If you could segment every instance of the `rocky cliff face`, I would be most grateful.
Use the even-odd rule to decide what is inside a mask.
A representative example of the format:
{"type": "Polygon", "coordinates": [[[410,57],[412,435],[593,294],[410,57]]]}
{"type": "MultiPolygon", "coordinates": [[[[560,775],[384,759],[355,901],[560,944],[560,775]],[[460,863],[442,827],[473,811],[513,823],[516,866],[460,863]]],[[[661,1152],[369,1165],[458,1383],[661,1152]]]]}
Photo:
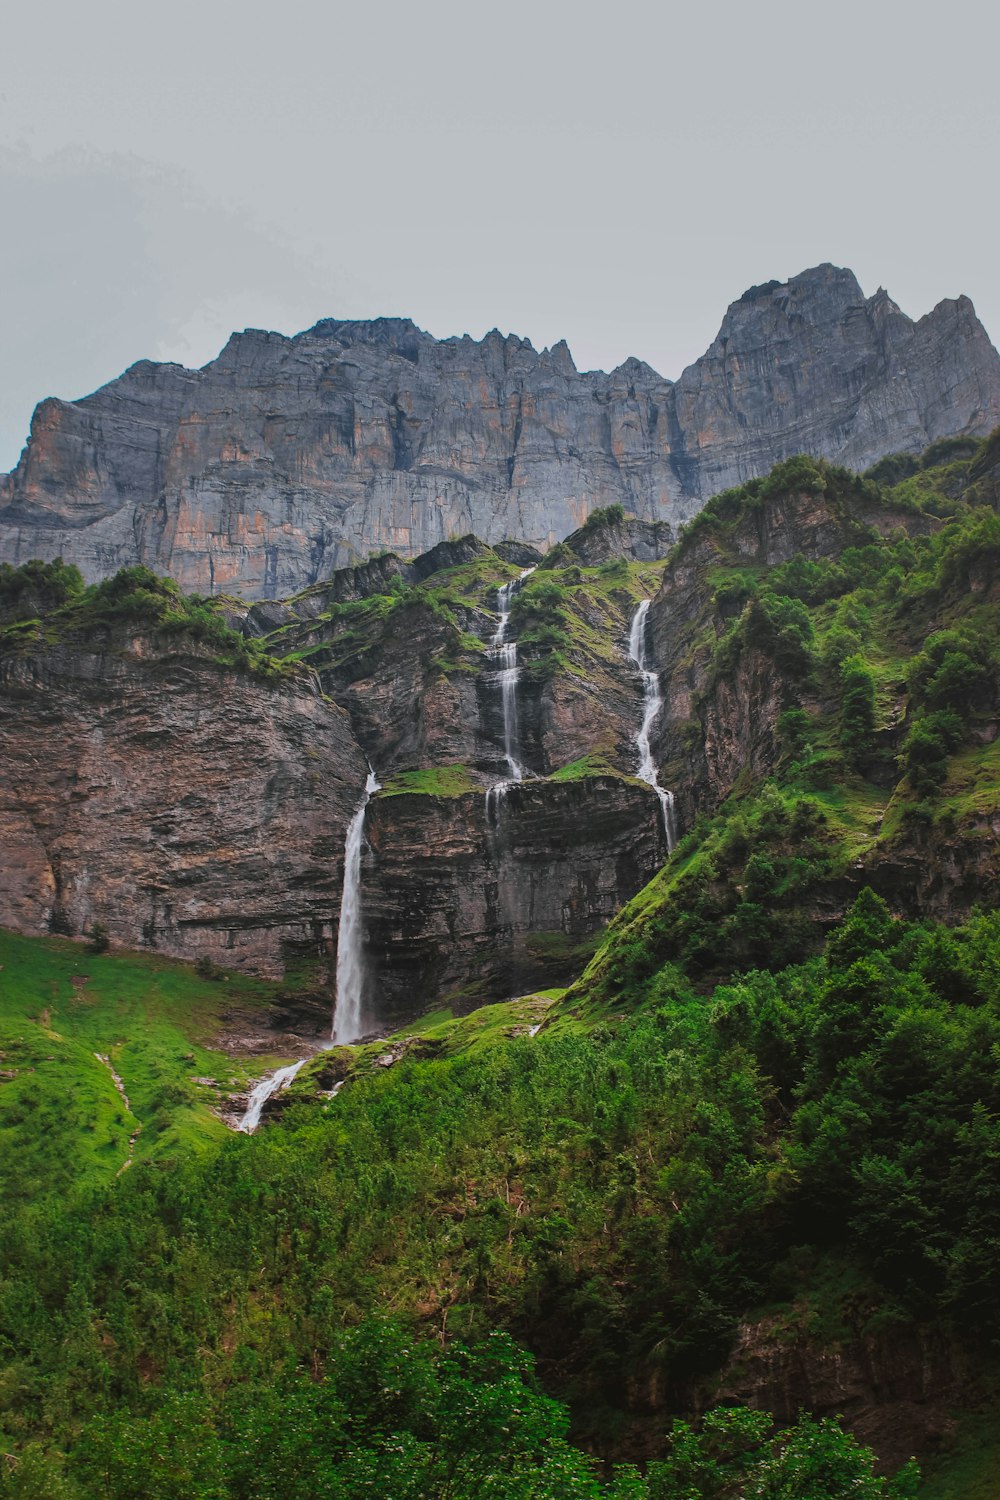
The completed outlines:
{"type": "Polygon", "coordinates": [[[241,670],[225,660],[242,642],[231,632],[215,644],[169,626],[179,595],[162,584],[163,625],[139,620],[144,596],[67,599],[55,569],[29,568],[0,611],[0,923],[27,932],[84,933],[100,921],[116,942],[280,977],[290,961],[321,961],[316,1013],[329,1015],[347,825],[360,799],[370,758],[386,788],[368,807],[362,886],[371,1025],[409,1018],[446,995],[460,1007],[571,977],[593,935],[648,881],[667,855],[656,800],[648,787],[628,778],[642,692],[621,648],[633,596],[616,583],[586,607],[612,643],[580,674],[524,671],[520,749],[531,780],[486,798],[507,772],[500,691],[486,645],[496,630],[496,586],[517,575],[518,565],[469,537],[401,568],[427,587],[403,583],[397,558],[350,570],[290,601],[252,606],[226,600],[221,612],[255,642],[263,636],[274,655],[241,670]],[[572,762],[582,764],[567,781],[548,776],[572,762]],[[600,765],[581,763],[600,750],[600,765]]]}
{"type": "Polygon", "coordinates": [[[752,289],[730,307],[712,348],[674,383],[634,359],[609,374],[577,372],[565,343],[540,353],[517,337],[433,339],[405,319],[350,323],[327,320],[293,339],[252,330],[233,337],[218,359],[199,371],[142,362],[88,398],[40,404],[21,463],[0,484],[0,555],[10,562],[62,555],[94,579],[138,560],[177,579],[186,589],[265,598],[291,592],[384,548],[412,557],[448,537],[472,531],[488,542],[511,536],[544,550],[582,524],[593,509],[619,503],[655,536],[693,514],[712,493],[764,472],[777,460],[802,450],[861,469],[890,450],[917,451],[944,434],[987,433],[1000,419],[1000,361],[966,298],[943,303],[915,324],[881,291],[866,301],[852,273],[824,265],[790,280],[752,289]]]}
{"type": "MultiPolygon", "coordinates": [[[[864,545],[874,533],[926,533],[937,524],[932,517],[889,505],[866,495],[860,485],[848,502],[808,490],[781,490],[759,505],[742,506],[721,540],[717,526],[693,536],[671,558],[649,612],[655,659],[661,668],[666,709],[655,728],[657,760],[664,768],[663,781],[675,789],[685,826],[700,812],[714,810],[746,773],[758,782],[772,772],[778,757],[777,720],[782,709],[801,702],[801,690],[766,649],[743,649],[736,671],[713,671],[713,648],[745,603],[745,596],[716,598],[710,577],[720,567],[770,568],[799,555],[812,560],[838,556],[846,547],[864,545]]],[[[818,711],[824,705],[814,690],[808,704],[818,711]]]]}
{"type": "Polygon", "coordinates": [[[479,792],[452,798],[402,794],[376,799],[366,826],[372,849],[364,882],[372,1006],[382,1020],[408,1016],[458,992],[458,1009],[484,997],[515,994],[564,980],[589,950],[588,938],[599,933],[627,898],[649,880],[667,855],[653,797],[644,786],[612,777],[591,777],[573,782],[526,781],[487,801],[479,792]]]}
{"type": "MultiPolygon", "coordinates": [[[[652,733],[661,782],[675,790],[680,827],[688,829],[700,814],[713,815],[733,792],[758,788],[769,777],[780,779],[795,756],[782,736],[781,715],[790,708],[804,713],[807,737],[814,733],[834,757],[829,776],[820,771],[814,790],[843,789],[858,769],[836,757],[841,706],[839,664],[820,661],[804,669],[783,655],[789,647],[747,618],[753,583],[739,587],[740,572],[749,580],[792,559],[838,559],[850,548],[864,549],[877,535],[925,537],[943,524],[932,515],[892,504],[871,494],[865,484],[841,475],[824,493],[791,487],[715,505],[671,556],[648,614],[655,658],[661,669],[665,708],[652,733]],[[736,644],[727,656],[722,644],[737,622],[736,644]],[[728,573],[729,590],[715,586],[728,573]]],[[[864,883],[873,886],[899,914],[953,921],[1000,894],[995,773],[984,757],[1000,732],[1000,682],[980,687],[968,763],[947,790],[954,803],[945,818],[908,819],[901,752],[913,720],[904,653],[895,672],[881,685],[872,746],[863,770],[869,796],[878,797],[884,808],[859,831],[852,862],[811,893],[813,915],[820,926],[839,917],[864,883]],[[891,806],[902,785],[903,816],[891,806]]],[[[984,555],[972,549],[952,583],[952,593],[923,624],[895,626],[911,633],[909,649],[915,653],[944,620],[960,629],[966,610],[979,610],[973,630],[982,629],[1000,598],[1000,587],[984,555]]],[[[989,469],[979,457],[962,482],[979,505],[990,498],[977,489],[989,469]]]]}
{"type": "Polygon", "coordinates": [[[192,960],[200,957],[278,977],[294,953],[323,953],[332,947],[339,912],[344,834],[367,772],[345,713],[323,699],[308,678],[275,686],[219,667],[204,651],[176,647],[124,627],[0,660],[0,915],[0,923],[23,930],[77,934],[102,921],[115,941],[192,960]]]}
{"type": "MultiPolygon", "coordinates": [[[[646,537],[612,513],[548,556],[514,592],[508,624],[519,664],[516,755],[525,780],[497,790],[509,774],[495,637],[499,586],[513,583],[534,554],[465,537],[412,561],[381,557],[280,602],[219,601],[217,615],[148,574],[74,594],[66,570],[36,565],[0,580],[0,750],[7,773],[0,791],[0,922],[25,930],[81,931],[101,920],[117,940],[278,974],[291,954],[331,958],[339,917],[344,837],[371,763],[384,787],[367,811],[362,893],[373,1022],[408,1017],[447,993],[461,1005],[573,976],[587,942],[664,864],[665,840],[655,792],[636,778],[644,690],[626,647],[638,600],[654,595],[647,622],[665,704],[651,731],[661,784],[676,793],[680,831],[780,770],[790,759],[780,716],[793,706],[825,743],[840,783],[853,774],[839,754],[840,678],[814,651],[798,670],[782,658],[789,641],[768,631],[766,574],[777,565],[877,554],[876,532],[920,538],[943,524],[936,514],[843,473],[796,459],[765,482],[715,500],[664,564],[634,560],[646,537]]],[[[906,658],[937,625],[896,621],[908,644],[884,682],[876,747],[851,829],[838,833],[842,848],[865,850],[846,867],[834,860],[810,895],[818,923],[838,915],[863,880],[884,891],[897,911],[952,917],[1000,888],[991,764],[974,750],[953,789],[953,811],[930,830],[911,818],[883,836],[907,725],[906,658]]],[[[997,602],[991,551],[968,550],[944,619],[997,602]]],[[[989,444],[964,461],[967,487],[990,481],[989,444]]],[[[983,702],[975,713],[976,744],[988,751],[1000,723],[983,702]]],[[[978,487],[968,516],[994,517],[978,487]]]]}
{"type": "Polygon", "coordinates": [[[858,1332],[831,1345],[809,1335],[799,1308],[790,1319],[767,1318],[742,1325],[716,1397],[719,1402],[746,1404],[772,1413],[778,1423],[793,1423],[802,1409],[843,1420],[861,1441],[874,1447],[886,1469],[895,1470],[916,1454],[931,1451],[954,1429],[954,1407],[969,1403],[972,1383],[967,1358],[957,1344],[916,1325],[899,1324],[874,1333],[858,1332]]]}

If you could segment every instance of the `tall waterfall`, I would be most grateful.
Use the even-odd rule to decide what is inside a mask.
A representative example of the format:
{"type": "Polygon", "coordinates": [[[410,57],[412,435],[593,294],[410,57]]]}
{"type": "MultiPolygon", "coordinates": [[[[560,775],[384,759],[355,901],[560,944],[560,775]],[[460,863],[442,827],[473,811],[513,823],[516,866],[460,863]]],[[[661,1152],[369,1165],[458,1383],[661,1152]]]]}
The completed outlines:
{"type": "Polygon", "coordinates": [[[251,1135],[258,1126],[263,1108],[268,1099],[288,1086],[302,1067],[307,1059],[303,1059],[298,1062],[279,1069],[259,1082],[252,1091],[249,1097],[247,1110],[237,1125],[237,1130],[251,1135]]]}
{"type": "Polygon", "coordinates": [[[651,600],[645,599],[638,604],[631,621],[629,643],[629,656],[636,664],[642,676],[644,695],[643,719],[635,740],[640,760],[638,776],[653,788],[660,802],[669,853],[673,850],[676,840],[676,831],[673,794],[659,785],[656,767],[650,744],[650,730],[662,706],[658,673],[651,669],[649,660],[647,618],[651,600]]]}
{"type": "Polygon", "coordinates": [[[504,729],[504,750],[509,772],[508,781],[520,782],[524,775],[524,769],[518,760],[517,684],[519,673],[516,642],[507,642],[506,637],[513,598],[525,580],[535,569],[531,567],[522,571],[518,578],[502,586],[497,593],[498,626],[489,646],[490,657],[497,663],[502,705],[504,729]]]}
{"type": "Polygon", "coordinates": [[[369,768],[363,799],[348,826],[345,844],[344,876],[338,937],[336,976],[336,992],[331,1033],[333,1044],[353,1043],[361,1034],[364,972],[361,885],[361,860],[366,809],[371,796],[381,788],[373,772],[369,768]]]}

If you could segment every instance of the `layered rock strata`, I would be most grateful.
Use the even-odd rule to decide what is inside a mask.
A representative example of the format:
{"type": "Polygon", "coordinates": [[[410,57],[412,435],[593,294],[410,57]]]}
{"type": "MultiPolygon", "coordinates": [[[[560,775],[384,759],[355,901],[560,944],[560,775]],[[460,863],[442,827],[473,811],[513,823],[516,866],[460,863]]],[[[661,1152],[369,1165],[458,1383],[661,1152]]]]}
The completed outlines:
{"type": "MultiPolygon", "coordinates": [[[[592,683],[570,676],[526,681],[522,715],[530,781],[488,801],[486,793],[503,775],[500,708],[482,643],[494,633],[494,615],[471,602],[460,624],[421,593],[372,595],[377,579],[352,577],[349,599],[374,606],[361,627],[354,611],[329,612],[349,579],[278,606],[226,607],[252,638],[269,622],[287,651],[302,647],[310,664],[239,670],[196,639],[123,620],[89,625],[39,576],[0,619],[0,923],[25,931],[83,935],[102,923],[115,942],[280,977],[291,960],[321,961],[317,1015],[330,1008],[347,826],[359,802],[369,757],[387,784],[413,771],[430,777],[458,766],[470,787],[462,796],[388,792],[369,804],[363,860],[363,920],[369,987],[367,1010],[375,1024],[410,1016],[447,990],[459,1005],[570,977],[588,940],[650,877],[666,855],[649,789],[622,776],[584,774],[569,781],[547,780],[547,772],[617,743],[627,772],[640,694],[623,654],[592,683]]],[[[503,573],[504,560],[469,538],[412,565],[414,577],[480,560],[503,573]]],[[[396,590],[394,572],[381,585],[396,590]]]]}
{"type": "Polygon", "coordinates": [[[145,637],[123,631],[0,661],[0,923],[28,932],[83,933],[102,922],[114,941],[279,976],[295,951],[324,954],[332,945],[339,910],[344,833],[367,771],[346,716],[305,678],[272,686],[244,673],[226,671],[195,650],[163,650],[145,637]]]}
{"type": "Polygon", "coordinates": [[[515,336],[436,340],[407,320],[325,321],[293,338],[253,330],[234,335],[218,358],[199,371],[142,361],[94,394],[77,401],[45,400],[35,411],[30,439],[16,470],[0,482],[0,557],[11,562],[62,555],[93,579],[140,560],[196,592],[238,592],[254,600],[290,593],[382,549],[412,556],[470,530],[489,542],[510,536],[544,550],[580,526],[595,508],[619,504],[647,528],[677,527],[713,493],[763,473],[778,460],[801,451],[862,469],[890,450],[917,452],[942,435],[987,433],[1000,419],[1000,362],[967,298],[943,302],[915,324],[881,291],[866,300],[853,274],[828,265],[750,290],[729,308],[712,347],[674,383],[634,358],[610,373],[578,372],[564,342],[540,353],[515,336]]]}
{"type": "Polygon", "coordinates": [[[474,792],[456,798],[398,795],[374,800],[368,817],[368,834],[373,852],[366,873],[365,895],[370,971],[381,1017],[403,1017],[443,996],[471,1004],[486,996],[524,993],[537,986],[565,982],[587,950],[587,939],[598,933],[621,906],[651,878],[667,854],[653,796],[645,786],[613,777],[591,777],[571,783],[528,781],[510,785],[501,797],[489,801],[474,792]]]}

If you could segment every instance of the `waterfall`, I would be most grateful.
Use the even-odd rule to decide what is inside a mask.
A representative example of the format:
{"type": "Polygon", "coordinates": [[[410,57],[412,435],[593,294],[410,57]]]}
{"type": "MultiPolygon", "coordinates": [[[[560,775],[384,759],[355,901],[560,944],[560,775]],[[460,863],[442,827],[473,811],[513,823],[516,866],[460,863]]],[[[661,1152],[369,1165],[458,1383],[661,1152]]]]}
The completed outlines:
{"type": "Polygon", "coordinates": [[[345,844],[344,876],[338,936],[336,975],[336,991],[331,1036],[334,1044],[352,1043],[361,1035],[363,990],[364,977],[361,884],[361,858],[364,839],[364,824],[366,809],[371,795],[381,787],[370,768],[362,801],[348,826],[345,844]]]}
{"type": "Polygon", "coordinates": [[[501,808],[506,795],[509,783],[501,781],[488,788],[486,792],[486,813],[487,825],[495,828],[498,824],[501,814],[501,808]]]}
{"type": "Polygon", "coordinates": [[[525,580],[535,569],[531,567],[522,571],[518,578],[502,586],[497,593],[498,627],[489,644],[488,654],[497,664],[497,673],[500,686],[504,729],[504,750],[509,772],[508,781],[519,782],[523,780],[524,769],[518,760],[517,684],[519,673],[516,642],[507,642],[506,635],[513,598],[525,580]]]}
{"type": "Polygon", "coordinates": [[[635,662],[642,676],[644,696],[643,717],[636,739],[640,762],[638,776],[655,790],[661,806],[668,851],[672,853],[676,840],[674,798],[672,793],[660,787],[650,743],[650,730],[662,706],[658,673],[651,669],[647,644],[647,618],[651,600],[645,599],[639,603],[632,617],[628,649],[630,658],[635,662]]]}
{"type": "Polygon", "coordinates": [[[285,1089],[292,1081],[307,1059],[303,1059],[298,1062],[279,1069],[259,1082],[252,1091],[249,1097],[247,1110],[238,1123],[237,1130],[251,1135],[259,1124],[263,1108],[268,1099],[285,1089]]]}

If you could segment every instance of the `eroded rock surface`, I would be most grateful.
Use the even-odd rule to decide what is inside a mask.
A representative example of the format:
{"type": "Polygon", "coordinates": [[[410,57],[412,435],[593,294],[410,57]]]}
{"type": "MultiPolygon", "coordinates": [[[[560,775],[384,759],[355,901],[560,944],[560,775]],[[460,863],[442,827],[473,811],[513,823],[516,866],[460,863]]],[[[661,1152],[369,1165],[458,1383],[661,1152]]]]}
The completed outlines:
{"type": "Polygon", "coordinates": [[[333,941],[339,909],[344,833],[366,775],[346,714],[323,699],[309,679],[269,685],[247,674],[227,671],[193,650],[163,650],[138,634],[105,632],[98,638],[0,662],[0,922],[27,932],[83,933],[100,921],[114,940],[132,946],[147,945],[188,960],[199,957],[280,977],[287,957],[297,951],[322,954],[333,941]]]}
{"type": "Polygon", "coordinates": [[[690,517],[712,493],[766,472],[777,460],[802,451],[862,469],[889,450],[916,452],[941,435],[986,434],[1000,419],[1000,362],[966,297],[944,302],[914,324],[883,291],[866,300],[853,274],[825,264],[790,280],[752,289],[730,307],[711,349],[674,383],[634,358],[609,374],[578,372],[564,342],[540,353],[515,336],[436,340],[405,319],[322,323],[293,338],[253,330],[234,335],[218,358],[200,370],[141,362],[91,396],[76,401],[46,400],[35,411],[30,440],[15,471],[0,482],[0,556],[11,562],[63,555],[92,579],[139,560],[199,592],[238,592],[253,600],[290,593],[383,549],[409,557],[470,531],[490,543],[509,536],[544,550],[582,525],[593,509],[619,503],[653,535],[690,517]]]}
{"type": "MultiPolygon", "coordinates": [[[[0,923],[25,931],[83,935],[102,922],[115,942],[281,977],[291,959],[312,985],[279,1024],[317,1034],[330,1016],[347,825],[360,800],[370,760],[386,787],[366,813],[362,898],[369,991],[366,1016],[373,1028],[412,1016],[448,991],[457,1007],[572,977],[588,941],[648,880],[667,854],[654,796],[628,777],[641,695],[635,672],[613,643],[583,676],[526,673],[522,698],[526,783],[486,798],[507,772],[500,696],[486,644],[496,630],[494,581],[511,576],[512,566],[471,537],[406,566],[411,577],[450,577],[457,568],[485,569],[465,603],[446,610],[390,572],[354,570],[292,601],[251,607],[227,600],[224,613],[247,634],[306,657],[296,666],[238,670],[193,637],[121,621],[77,624],[42,578],[10,603],[0,651],[0,923]],[[580,769],[566,782],[547,775],[596,751],[619,762],[619,775],[580,769]],[[459,775],[461,793],[438,794],[435,776],[459,775]]],[[[613,587],[594,624],[623,637],[631,597],[613,587]]]]}
{"type": "Polygon", "coordinates": [[[598,934],[620,907],[648,881],[667,855],[655,797],[646,786],[612,777],[592,777],[576,782],[525,781],[488,800],[475,792],[454,799],[399,795],[375,800],[367,825],[372,851],[364,880],[371,988],[382,1019],[410,1014],[449,992],[466,990],[469,998],[523,993],[537,986],[565,981],[579,964],[588,937],[598,934]]]}

